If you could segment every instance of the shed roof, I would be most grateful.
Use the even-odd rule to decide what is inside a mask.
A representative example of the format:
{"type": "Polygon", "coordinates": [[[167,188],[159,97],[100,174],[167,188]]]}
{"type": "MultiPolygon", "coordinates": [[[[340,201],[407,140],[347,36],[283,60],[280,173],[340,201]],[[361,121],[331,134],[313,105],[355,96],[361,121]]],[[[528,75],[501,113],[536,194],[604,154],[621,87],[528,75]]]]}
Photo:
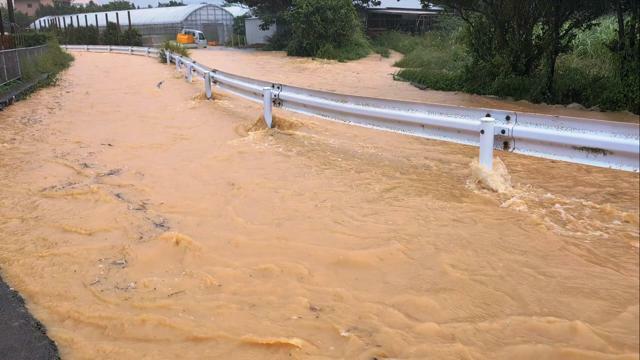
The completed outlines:
{"type": "Polygon", "coordinates": [[[227,6],[222,7],[229,12],[235,17],[241,17],[239,16],[249,15],[251,11],[252,10],[248,7],[240,5],[231,5],[227,6]]]}
{"type": "MultiPolygon", "coordinates": [[[[371,9],[395,9],[418,10],[425,10],[422,5],[421,0],[380,0],[380,6],[367,6],[371,9]]],[[[427,8],[428,10],[441,11],[443,8],[430,4],[427,8]]]]}
{"type": "MultiPolygon", "coordinates": [[[[145,25],[162,24],[179,23],[183,21],[194,12],[205,7],[215,7],[223,10],[226,8],[215,5],[209,4],[194,4],[182,6],[128,10],[130,13],[132,25],[145,25]]],[[[61,22],[63,17],[67,25],[73,22],[75,24],[77,18],[80,17],[80,24],[85,25],[84,19],[87,14],[87,21],[90,26],[95,25],[95,15],[98,14],[98,26],[102,27],[106,26],[105,17],[106,13],[110,22],[116,22],[116,15],[117,13],[121,24],[128,24],[127,10],[123,10],[121,11],[97,12],[56,16],[48,16],[35,20],[30,27],[34,28],[39,22],[39,20],[46,20],[56,18],[60,18],[61,22]]],[[[226,11],[231,15],[230,11],[226,11]]]]}

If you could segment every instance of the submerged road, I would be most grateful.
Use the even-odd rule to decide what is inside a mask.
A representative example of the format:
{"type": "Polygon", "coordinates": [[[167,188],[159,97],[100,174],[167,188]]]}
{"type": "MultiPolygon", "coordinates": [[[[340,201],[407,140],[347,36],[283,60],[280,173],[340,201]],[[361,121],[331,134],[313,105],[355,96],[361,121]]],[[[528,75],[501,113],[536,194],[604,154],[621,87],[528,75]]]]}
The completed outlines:
{"type": "Polygon", "coordinates": [[[187,84],[174,68],[148,58],[114,54],[75,53],[76,61],[55,87],[44,89],[2,113],[0,123],[0,265],[4,279],[23,295],[28,308],[46,327],[64,359],[190,359],[213,358],[238,359],[379,358],[490,359],[539,358],[637,359],[639,343],[638,268],[640,175],[503,153],[497,160],[494,177],[478,172],[475,148],[322,121],[276,109],[276,129],[266,130],[260,118],[261,106],[218,91],[214,101],[204,101],[202,83],[187,84]]]}

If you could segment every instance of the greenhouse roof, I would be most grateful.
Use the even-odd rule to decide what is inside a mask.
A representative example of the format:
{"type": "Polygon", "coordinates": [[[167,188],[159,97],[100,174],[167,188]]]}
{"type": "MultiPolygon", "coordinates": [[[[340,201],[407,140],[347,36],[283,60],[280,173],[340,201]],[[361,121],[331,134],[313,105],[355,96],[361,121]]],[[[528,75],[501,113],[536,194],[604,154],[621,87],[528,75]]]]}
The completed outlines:
{"type": "MultiPolygon", "coordinates": [[[[224,8],[216,5],[208,4],[192,4],[194,5],[141,9],[135,9],[129,10],[131,17],[131,25],[141,25],[166,24],[182,22],[195,11],[208,6],[224,9],[224,8]]],[[[87,20],[89,25],[95,25],[95,15],[98,14],[98,26],[106,26],[105,17],[106,13],[110,22],[116,22],[116,13],[118,14],[119,20],[121,25],[128,25],[127,10],[115,11],[77,14],[57,16],[47,16],[36,20],[31,25],[32,29],[41,20],[46,20],[56,18],[64,18],[67,25],[71,23],[73,17],[74,25],[78,16],[83,27],[85,23],[85,15],[87,15],[87,20]]]]}

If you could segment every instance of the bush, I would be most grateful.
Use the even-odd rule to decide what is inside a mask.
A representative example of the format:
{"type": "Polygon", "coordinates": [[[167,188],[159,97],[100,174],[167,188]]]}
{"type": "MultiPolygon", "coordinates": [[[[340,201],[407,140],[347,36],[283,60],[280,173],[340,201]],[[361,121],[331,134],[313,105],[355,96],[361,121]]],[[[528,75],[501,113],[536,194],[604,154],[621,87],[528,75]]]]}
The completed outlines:
{"type": "Polygon", "coordinates": [[[160,49],[160,55],[159,59],[161,63],[166,63],[166,56],[165,51],[167,50],[175,54],[179,54],[181,56],[185,57],[189,57],[190,54],[188,49],[181,45],[173,41],[165,41],[160,49]]]}
{"type": "Polygon", "coordinates": [[[72,56],[61,49],[56,40],[50,40],[47,44],[48,49],[46,53],[39,57],[34,62],[31,58],[25,57],[20,61],[22,75],[21,80],[26,81],[34,79],[43,74],[48,74],[48,82],[52,82],[56,80],[56,75],[61,71],[67,68],[73,60],[72,56]]]}
{"type": "Polygon", "coordinates": [[[124,31],[121,38],[120,45],[137,46],[142,46],[142,36],[136,29],[132,28],[124,31]]]}
{"type": "Polygon", "coordinates": [[[544,80],[544,66],[537,67],[531,75],[521,76],[503,70],[510,66],[498,56],[487,62],[474,61],[469,53],[465,37],[470,36],[467,30],[463,31],[459,22],[447,20],[439,24],[441,28],[420,36],[416,36],[395,32],[384,33],[372,41],[377,53],[382,49],[392,49],[406,55],[394,65],[404,68],[398,72],[398,76],[421,87],[447,91],[462,91],[483,95],[493,95],[537,102],[543,101],[560,104],[578,103],[586,107],[597,107],[603,110],[628,110],[640,114],[640,72],[636,71],[619,72],[622,67],[633,62],[611,52],[611,41],[617,37],[614,17],[604,17],[598,26],[578,32],[573,42],[571,51],[557,58],[555,80],[551,97],[547,92],[544,80]]]}
{"type": "Polygon", "coordinates": [[[360,22],[355,9],[351,0],[294,0],[292,9],[287,17],[291,36],[287,46],[287,55],[317,57],[341,60],[351,60],[363,57],[369,54],[371,49],[363,34],[360,22]]]}
{"type": "Polygon", "coordinates": [[[108,45],[120,45],[120,40],[121,34],[116,23],[110,22],[106,25],[106,29],[100,34],[100,40],[101,44],[108,45]]]}
{"type": "Polygon", "coordinates": [[[26,32],[18,35],[20,39],[19,38],[19,42],[22,47],[29,47],[38,46],[46,44],[48,39],[46,34],[38,32],[26,32]]]}
{"type": "Polygon", "coordinates": [[[263,50],[276,51],[286,51],[291,38],[291,34],[288,30],[288,26],[283,22],[277,24],[275,33],[267,39],[267,43],[263,50]]]}
{"type": "Polygon", "coordinates": [[[61,42],[67,44],[94,45],[100,44],[99,43],[100,36],[98,28],[94,27],[70,27],[63,31],[60,31],[58,36],[61,42]]]}

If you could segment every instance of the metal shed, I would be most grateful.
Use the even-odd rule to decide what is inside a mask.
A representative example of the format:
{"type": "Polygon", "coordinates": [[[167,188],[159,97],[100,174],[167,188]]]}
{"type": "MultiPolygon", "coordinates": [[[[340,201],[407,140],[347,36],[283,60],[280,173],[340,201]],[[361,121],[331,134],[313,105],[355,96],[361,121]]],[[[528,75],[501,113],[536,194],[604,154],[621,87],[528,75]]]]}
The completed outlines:
{"type": "Polygon", "coordinates": [[[369,5],[365,10],[363,16],[368,34],[373,35],[386,31],[393,30],[414,33],[422,33],[431,29],[433,21],[443,11],[443,7],[435,6],[429,3],[425,7],[420,0],[380,0],[378,5],[369,5]]]}
{"type": "Polygon", "coordinates": [[[230,40],[233,30],[233,14],[221,6],[210,4],[195,4],[182,6],[129,10],[42,17],[36,20],[29,26],[34,29],[45,28],[54,22],[60,26],[97,26],[102,30],[106,27],[107,22],[119,23],[123,30],[129,26],[129,18],[131,26],[140,32],[146,45],[155,45],[167,40],[175,39],[176,34],[184,28],[199,30],[204,32],[208,40],[224,43],[230,40]]]}

